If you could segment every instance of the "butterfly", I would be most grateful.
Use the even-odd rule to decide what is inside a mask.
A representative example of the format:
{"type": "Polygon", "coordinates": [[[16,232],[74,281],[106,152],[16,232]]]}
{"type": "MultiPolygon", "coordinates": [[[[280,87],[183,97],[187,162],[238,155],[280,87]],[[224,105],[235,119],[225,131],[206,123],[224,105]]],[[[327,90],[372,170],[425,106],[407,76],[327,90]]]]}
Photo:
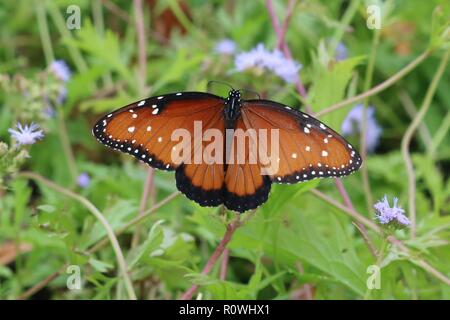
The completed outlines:
{"type": "Polygon", "coordinates": [[[93,135],[104,145],[129,154],[155,168],[167,171],[175,171],[176,187],[188,198],[203,206],[218,206],[223,204],[228,209],[241,212],[256,208],[267,201],[272,183],[295,183],[307,181],[317,178],[346,176],[359,169],[363,161],[355,148],[336,132],[314,117],[274,101],[259,99],[243,100],[240,90],[231,89],[226,98],[204,92],[180,92],[152,97],[132,103],[100,118],[92,129],[93,135]]]}

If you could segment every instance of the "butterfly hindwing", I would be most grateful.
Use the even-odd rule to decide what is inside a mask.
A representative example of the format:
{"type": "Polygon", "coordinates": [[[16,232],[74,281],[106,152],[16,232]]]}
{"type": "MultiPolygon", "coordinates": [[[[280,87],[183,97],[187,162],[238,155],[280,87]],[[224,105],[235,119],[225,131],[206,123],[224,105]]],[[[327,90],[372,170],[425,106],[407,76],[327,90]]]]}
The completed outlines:
{"type": "Polygon", "coordinates": [[[243,212],[251,209],[255,209],[267,200],[271,187],[271,181],[267,175],[262,175],[261,165],[254,153],[257,141],[254,136],[249,135],[242,139],[243,143],[239,143],[238,137],[248,130],[242,118],[237,120],[233,136],[226,139],[232,139],[229,152],[230,155],[226,164],[227,167],[224,184],[224,202],[227,208],[240,212],[243,212]]]}

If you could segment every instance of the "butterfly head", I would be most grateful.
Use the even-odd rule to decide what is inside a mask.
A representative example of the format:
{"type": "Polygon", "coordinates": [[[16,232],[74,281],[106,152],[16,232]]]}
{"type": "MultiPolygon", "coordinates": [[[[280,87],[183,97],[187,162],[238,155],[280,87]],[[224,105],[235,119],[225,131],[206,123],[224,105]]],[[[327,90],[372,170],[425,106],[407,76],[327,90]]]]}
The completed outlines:
{"type": "Polygon", "coordinates": [[[235,120],[239,117],[240,113],[241,103],[242,105],[241,92],[238,90],[232,89],[231,91],[230,89],[228,96],[225,101],[225,116],[226,120],[235,120]]]}

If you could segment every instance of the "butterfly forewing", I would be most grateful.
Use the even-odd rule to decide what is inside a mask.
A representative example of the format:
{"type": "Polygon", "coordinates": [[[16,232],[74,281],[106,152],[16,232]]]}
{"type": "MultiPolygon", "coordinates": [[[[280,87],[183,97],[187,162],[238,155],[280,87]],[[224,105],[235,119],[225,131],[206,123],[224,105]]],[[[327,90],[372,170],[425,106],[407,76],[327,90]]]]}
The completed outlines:
{"type": "Polygon", "coordinates": [[[223,99],[214,95],[197,92],[185,92],[149,98],[131,104],[103,117],[94,125],[93,133],[100,142],[112,148],[130,154],[156,168],[166,170],[174,170],[181,164],[172,160],[172,149],[178,145],[178,141],[171,138],[175,130],[183,129],[187,132],[194,132],[195,120],[206,124],[213,118],[220,114],[223,108],[223,99]]]}
{"type": "Polygon", "coordinates": [[[270,176],[274,182],[283,183],[293,183],[323,177],[337,177],[347,175],[358,169],[361,164],[361,158],[351,145],[341,136],[318,120],[308,115],[272,101],[260,100],[251,100],[244,103],[242,110],[242,116],[247,125],[257,130],[264,129],[278,129],[279,136],[278,141],[268,140],[268,154],[272,149],[271,143],[278,143],[278,157],[275,171],[270,176]]]}

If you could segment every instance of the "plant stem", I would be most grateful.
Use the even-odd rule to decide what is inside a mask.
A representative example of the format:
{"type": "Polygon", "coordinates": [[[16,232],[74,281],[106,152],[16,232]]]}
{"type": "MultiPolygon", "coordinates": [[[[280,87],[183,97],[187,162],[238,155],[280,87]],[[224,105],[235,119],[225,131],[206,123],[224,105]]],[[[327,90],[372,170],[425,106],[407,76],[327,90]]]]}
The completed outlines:
{"type": "Polygon", "coordinates": [[[280,50],[284,50],[286,46],[286,42],[285,39],[289,24],[295,7],[298,1],[294,0],[289,0],[286,11],[285,17],[283,21],[283,23],[279,30],[280,30],[280,35],[278,39],[277,46],[280,50]]]}
{"type": "MultiPolygon", "coordinates": [[[[285,34],[287,30],[287,26],[290,19],[292,15],[292,12],[295,6],[295,2],[294,4],[288,3],[288,10],[283,24],[283,28],[281,28],[277,17],[271,0],[265,0],[266,7],[269,15],[271,19],[272,25],[277,36],[278,37],[279,45],[282,49],[284,55],[287,59],[292,60],[292,55],[288,46],[285,40],[285,34]]],[[[297,90],[302,98],[306,99],[307,93],[305,88],[302,82],[299,74],[297,74],[297,78],[295,84],[297,90]]],[[[305,109],[308,113],[312,113],[311,108],[307,105],[305,105],[305,109]]]]}
{"type": "Polygon", "coordinates": [[[374,95],[386,89],[398,81],[410,72],[428,57],[432,51],[429,48],[420,55],[406,66],[400,70],[395,74],[386,80],[367,91],[360,94],[335,104],[331,106],[316,113],[316,117],[320,117],[326,114],[339,109],[346,106],[357,102],[366,98],[374,95]]]}
{"type": "Polygon", "coordinates": [[[112,228],[102,214],[91,202],[85,198],[75,193],[70,190],[64,188],[41,176],[37,174],[30,172],[23,172],[18,174],[19,176],[35,180],[40,182],[60,193],[65,195],[79,202],[91,212],[103,226],[106,232],[110,242],[116,255],[117,262],[122,273],[122,276],[130,299],[135,300],[136,298],[132,284],[127,271],[127,265],[122,252],[120,246],[112,228]]]}
{"type": "MultiPolygon", "coordinates": [[[[93,19],[94,23],[97,33],[103,37],[104,37],[104,25],[103,12],[102,7],[101,0],[93,0],[92,3],[92,7],[93,19]]],[[[108,70],[102,77],[104,85],[104,86],[108,87],[112,87],[113,85],[112,76],[111,78],[111,74],[108,70]]]]}
{"type": "MultiPolygon", "coordinates": [[[[115,232],[116,238],[122,234],[132,226],[137,224],[142,221],[146,218],[152,213],[175,198],[180,193],[175,192],[145,212],[144,215],[138,217],[129,222],[124,226],[120,229],[115,232]]],[[[64,272],[67,267],[67,263],[63,267],[35,285],[19,296],[18,299],[26,299],[43,288],[54,279],[59,275],[64,272]]],[[[107,236],[106,236],[100,240],[86,252],[89,254],[93,254],[102,249],[105,245],[109,243],[107,236]]]]}
{"type": "MultiPolygon", "coordinates": [[[[363,223],[368,227],[378,234],[382,236],[382,231],[380,227],[356,211],[348,208],[331,198],[317,190],[310,190],[311,193],[339,209],[350,216],[363,223]]],[[[450,286],[450,278],[449,278],[429,264],[429,263],[422,259],[415,257],[410,259],[411,262],[417,265],[437,279],[450,286]]],[[[387,238],[391,243],[395,245],[403,252],[408,256],[412,256],[409,249],[399,240],[393,236],[388,236],[387,238]]]]}
{"type": "Polygon", "coordinates": [[[36,13],[37,14],[38,26],[41,41],[47,65],[48,65],[55,60],[53,50],[51,43],[51,39],[50,37],[46,15],[45,5],[36,1],[34,1],[36,13]]]}
{"type": "MultiPolygon", "coordinates": [[[[376,250],[374,245],[371,240],[365,227],[361,222],[354,222],[354,224],[359,232],[360,232],[369,250],[374,257],[376,257],[376,250]]],[[[350,209],[354,211],[354,207],[348,194],[342,182],[339,178],[335,178],[334,181],[339,193],[343,199],[346,206],[350,209]]]]}
{"type": "MultiPolygon", "coordinates": [[[[139,88],[138,91],[141,96],[145,93],[147,70],[146,36],[145,32],[142,0],[134,0],[135,28],[136,28],[138,44],[138,65],[139,63],[138,76],[139,81],[138,84],[139,88]]],[[[150,167],[147,171],[147,177],[145,181],[140,205],[139,214],[140,216],[144,214],[145,209],[147,205],[150,194],[154,185],[154,170],[150,167]]],[[[141,225],[137,225],[132,238],[131,248],[136,247],[140,242],[141,225]]]]}
{"type": "Polygon", "coordinates": [[[436,131],[435,134],[431,140],[431,142],[428,146],[428,151],[429,155],[433,158],[435,157],[435,153],[438,147],[442,141],[443,141],[447,134],[450,128],[450,111],[448,111],[445,117],[440,126],[436,131]]]}
{"type": "Polygon", "coordinates": [[[417,128],[420,124],[429,108],[440,80],[446,68],[450,55],[450,48],[443,56],[425,96],[424,100],[420,109],[416,116],[406,131],[402,139],[401,148],[403,159],[404,159],[408,175],[408,202],[409,216],[411,224],[411,238],[415,238],[416,234],[416,189],[415,174],[413,165],[409,150],[410,143],[417,128]]]}
{"type": "Polygon", "coordinates": [[[138,52],[139,74],[139,88],[138,92],[142,95],[145,91],[145,87],[147,71],[146,40],[144,22],[143,11],[142,0],[134,0],[134,4],[135,24],[137,34],[138,46],[138,52]]]}
{"type": "Polygon", "coordinates": [[[126,22],[130,24],[131,20],[128,13],[120,8],[117,4],[114,3],[110,0],[101,0],[102,3],[105,7],[107,9],[112,13],[126,22]]]}
{"type": "Polygon", "coordinates": [[[55,279],[67,269],[68,264],[66,264],[57,271],[48,276],[44,279],[17,297],[17,300],[22,300],[27,299],[42,289],[55,279]]]}
{"type": "MultiPolygon", "coordinates": [[[[388,243],[387,239],[383,234],[382,242],[379,249],[377,257],[376,265],[381,269],[381,265],[385,252],[388,243]]],[[[371,292],[369,287],[368,286],[364,296],[363,300],[368,300],[371,292]]]]}
{"type": "Polygon", "coordinates": [[[329,51],[330,52],[328,52],[331,57],[335,56],[335,52],[338,44],[340,40],[341,40],[346,29],[352,20],[357,11],[358,7],[360,3],[360,0],[353,0],[347,8],[342,18],[342,20],[338,27],[336,28],[330,44],[329,51]]]}
{"type": "MultiPolygon", "coordinates": [[[[400,90],[398,94],[400,100],[406,112],[410,116],[411,120],[412,121],[417,114],[417,108],[414,102],[409,94],[404,90],[400,90]]],[[[428,151],[431,144],[432,144],[432,140],[430,132],[425,123],[421,123],[418,130],[422,141],[423,147],[428,149],[428,151]]]]}
{"type": "MultiPolygon", "coordinates": [[[[363,110],[362,123],[361,127],[360,146],[360,153],[363,160],[363,164],[361,170],[364,191],[365,195],[366,203],[368,211],[370,211],[373,203],[373,200],[370,183],[367,162],[365,161],[367,158],[367,115],[367,110],[369,102],[369,97],[364,98],[363,110]]],[[[377,28],[374,32],[368,65],[366,71],[364,86],[363,92],[370,89],[372,83],[373,75],[375,64],[376,54],[379,42],[380,33],[377,28]]]]}
{"type": "MultiPolygon", "coordinates": [[[[412,258],[409,260],[413,263],[417,265],[447,285],[450,286],[450,278],[449,278],[445,275],[433,267],[424,260],[419,258],[412,258]]],[[[393,236],[392,235],[387,237],[390,242],[395,245],[401,250],[407,254],[410,255],[409,249],[399,240],[393,236]]]]}
{"type": "MultiPolygon", "coordinates": [[[[70,145],[70,141],[67,132],[64,119],[63,111],[59,108],[57,115],[57,123],[59,136],[62,144],[63,150],[71,177],[73,187],[76,183],[77,175],[77,170],[75,158],[70,145]]],[[[47,65],[50,65],[54,58],[53,50],[49,33],[47,21],[46,16],[45,5],[35,2],[35,6],[37,13],[39,30],[41,39],[42,47],[43,47],[47,65]]]]}
{"type": "Polygon", "coordinates": [[[229,249],[227,248],[225,248],[222,255],[222,258],[220,272],[220,280],[224,281],[226,278],[228,266],[229,256],[229,249]]]}
{"type": "Polygon", "coordinates": [[[72,180],[72,186],[76,185],[78,175],[78,171],[74,154],[72,150],[66,126],[63,112],[62,108],[58,108],[57,113],[58,134],[62,145],[67,164],[72,180]]]}
{"type": "MultiPolygon", "coordinates": [[[[147,172],[147,177],[145,181],[139,209],[139,216],[142,216],[145,212],[150,195],[153,185],[153,180],[154,172],[153,168],[150,167],[147,172]]],[[[131,245],[132,248],[136,247],[139,244],[140,240],[141,226],[139,223],[136,227],[135,231],[132,238],[131,245]]]]}
{"type": "Polygon", "coordinates": [[[355,209],[349,208],[347,206],[343,205],[337,201],[319,191],[314,189],[313,189],[309,191],[317,197],[325,201],[344,212],[357,221],[363,224],[371,229],[376,232],[379,233],[381,229],[375,223],[364,216],[358,213],[355,209]]]}
{"type": "MultiPolygon", "coordinates": [[[[63,17],[56,6],[55,2],[45,2],[49,4],[48,9],[49,13],[53,20],[61,36],[66,39],[72,40],[73,38],[71,32],[67,28],[63,17]]],[[[76,46],[67,44],[66,45],[69,53],[78,71],[83,72],[87,71],[88,67],[82,55],[76,46]]]]}
{"type": "MultiPolygon", "coordinates": [[[[154,212],[181,194],[177,191],[168,196],[147,210],[141,215],[137,216],[120,228],[114,233],[118,236],[122,234],[130,228],[136,225],[146,219],[154,212]]],[[[107,244],[108,244],[108,240],[105,236],[104,238],[100,240],[93,246],[88,250],[88,253],[94,253],[96,252],[107,244]]]]}
{"type": "MultiPolygon", "coordinates": [[[[208,274],[225,249],[226,245],[228,244],[237,228],[241,225],[238,219],[234,220],[234,221],[227,225],[225,233],[221,241],[207,262],[201,273],[204,275],[208,274]]],[[[190,300],[200,285],[192,285],[180,298],[180,300],[190,300]]]]}

